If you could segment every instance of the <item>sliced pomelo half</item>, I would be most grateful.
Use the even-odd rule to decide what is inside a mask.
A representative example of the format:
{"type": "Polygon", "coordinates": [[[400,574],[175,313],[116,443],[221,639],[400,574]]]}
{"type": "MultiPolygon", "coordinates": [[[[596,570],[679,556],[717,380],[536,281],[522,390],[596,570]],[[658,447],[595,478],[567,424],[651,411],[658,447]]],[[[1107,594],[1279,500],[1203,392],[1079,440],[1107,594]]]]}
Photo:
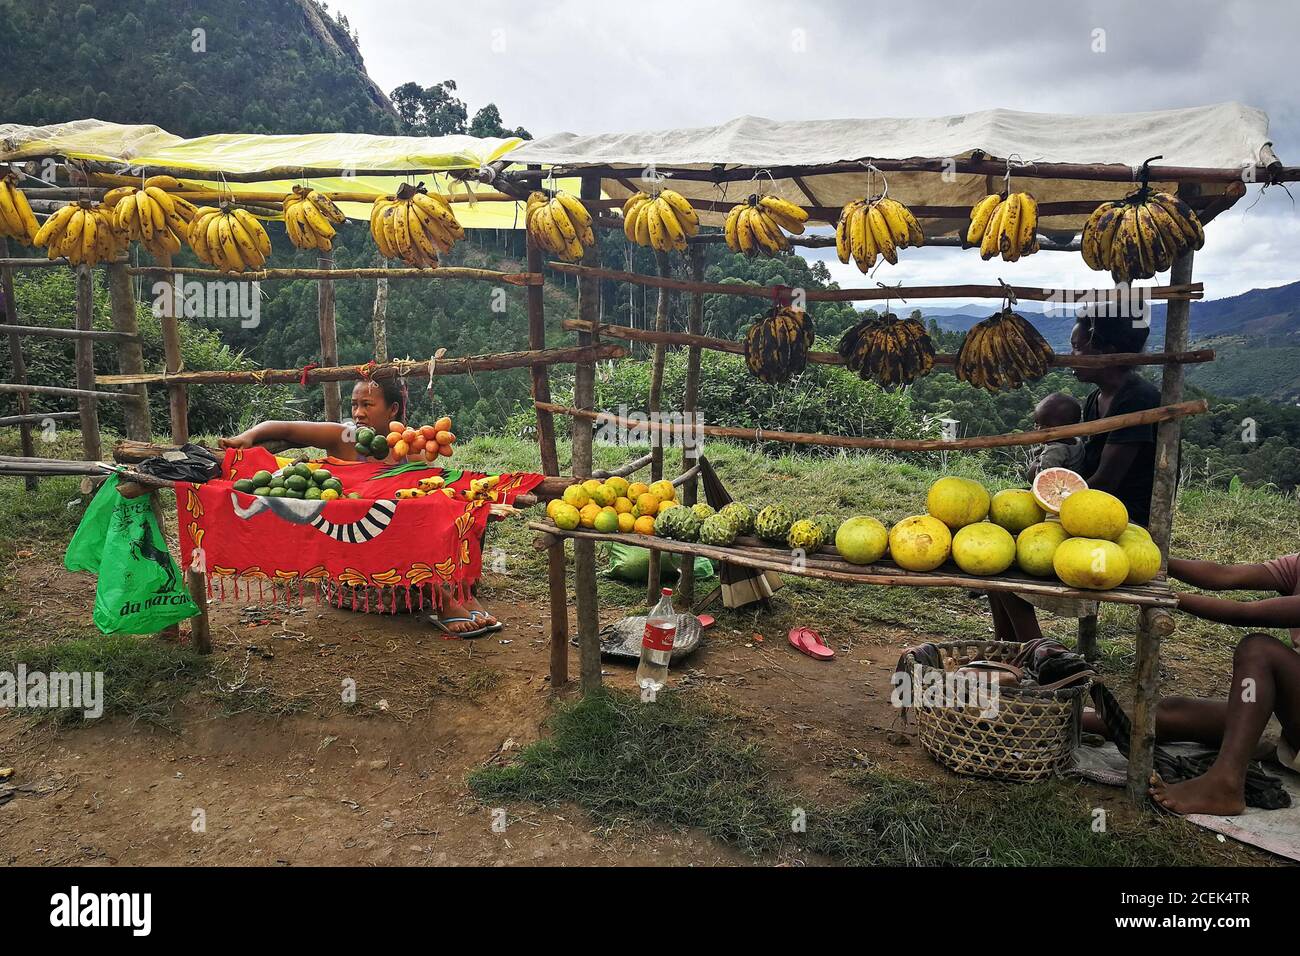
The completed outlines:
{"type": "Polygon", "coordinates": [[[1085,480],[1075,472],[1065,468],[1056,467],[1046,469],[1039,473],[1034,480],[1032,487],[1033,496],[1040,506],[1054,514],[1059,513],[1061,505],[1068,496],[1078,491],[1086,490],[1088,486],[1085,480]]]}

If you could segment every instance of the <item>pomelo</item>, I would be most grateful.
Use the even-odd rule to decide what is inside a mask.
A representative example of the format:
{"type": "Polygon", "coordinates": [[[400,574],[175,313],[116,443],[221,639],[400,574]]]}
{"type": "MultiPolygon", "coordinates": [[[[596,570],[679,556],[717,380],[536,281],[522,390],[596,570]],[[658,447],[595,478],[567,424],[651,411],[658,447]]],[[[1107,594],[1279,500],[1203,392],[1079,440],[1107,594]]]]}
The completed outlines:
{"type": "Polygon", "coordinates": [[[950,530],[944,522],[931,515],[917,515],[902,519],[889,531],[888,540],[891,556],[897,565],[907,570],[920,571],[932,570],[944,562],[950,554],[952,538],[950,530]]]}
{"type": "Polygon", "coordinates": [[[559,506],[565,503],[562,498],[551,499],[547,504],[546,509],[546,514],[548,518],[554,521],[556,510],[559,506]]]}
{"type": "Polygon", "coordinates": [[[644,516],[654,517],[657,513],[662,502],[658,496],[647,491],[638,496],[635,500],[633,514],[639,517],[644,516]]]}
{"type": "Polygon", "coordinates": [[[619,517],[617,512],[611,507],[607,507],[601,509],[595,517],[593,524],[594,530],[603,533],[616,533],[619,529],[619,517]]]}
{"type": "Polygon", "coordinates": [[[632,513],[634,505],[631,500],[624,496],[620,496],[614,500],[613,506],[618,513],[632,513]]]}
{"type": "Polygon", "coordinates": [[[580,485],[571,485],[566,487],[563,493],[563,501],[577,509],[580,509],[588,504],[590,500],[590,496],[586,490],[580,485]]]}
{"type": "Polygon", "coordinates": [[[648,485],[643,482],[632,482],[629,486],[624,495],[634,502],[639,496],[646,493],[650,490],[648,485]]]}
{"type": "Polygon", "coordinates": [[[1025,529],[1044,520],[1045,512],[1037,502],[1031,491],[1024,489],[1004,489],[993,496],[990,503],[989,520],[1010,532],[1013,536],[1018,534],[1025,529]]]}
{"type": "Polygon", "coordinates": [[[1061,522],[1066,531],[1073,537],[1097,538],[1115,541],[1128,527],[1128,512],[1122,501],[1109,493],[1095,489],[1086,489],[1072,494],[1062,502],[1060,514],[1061,522]]]}
{"type": "Polygon", "coordinates": [[[1099,590],[1107,590],[1123,584],[1129,573],[1129,561],[1123,549],[1112,541],[1098,538],[1072,537],[1063,542],[1056,550],[1053,560],[1054,570],[1061,581],[1072,587],[1099,590]]]}
{"type": "Polygon", "coordinates": [[[1011,566],[1016,556],[1016,543],[1010,532],[1000,525],[985,520],[961,527],[953,537],[951,547],[953,560],[965,573],[977,575],[992,575],[1001,573],[1011,566]]]}
{"type": "Polygon", "coordinates": [[[1059,521],[1044,521],[1023,530],[1016,538],[1016,557],[1019,568],[1026,573],[1038,577],[1050,577],[1055,573],[1053,559],[1058,546],[1069,537],[1059,521]]]}
{"type": "Polygon", "coordinates": [[[634,529],[636,520],[629,511],[617,512],[618,529],[620,533],[631,533],[634,529]]]}
{"type": "Polygon", "coordinates": [[[654,517],[647,515],[643,515],[634,519],[634,531],[639,534],[650,535],[654,535],[655,521],[654,517]]]}
{"type": "Polygon", "coordinates": [[[676,489],[670,481],[666,480],[660,480],[653,483],[649,486],[649,492],[654,494],[665,501],[671,501],[676,499],[676,489]]]}
{"type": "Polygon", "coordinates": [[[572,530],[577,528],[580,522],[580,515],[578,509],[569,503],[557,499],[555,511],[551,518],[558,528],[565,530],[572,530]]]}
{"type": "Polygon", "coordinates": [[[1117,542],[1122,542],[1125,537],[1139,537],[1148,541],[1153,540],[1148,530],[1140,525],[1130,522],[1124,532],[1122,532],[1117,542]]]}
{"type": "Polygon", "coordinates": [[[602,488],[602,481],[592,478],[583,481],[580,486],[587,492],[589,496],[594,497],[598,489],[602,488]]]}
{"type": "Polygon", "coordinates": [[[1087,482],[1075,472],[1064,468],[1049,468],[1039,472],[1032,484],[1032,494],[1039,505],[1049,512],[1058,513],[1062,504],[1073,493],[1087,489],[1087,482]]]}
{"type": "Polygon", "coordinates": [[[615,490],[607,485],[602,484],[589,491],[592,501],[603,508],[613,504],[617,497],[615,490]]]}
{"type": "Polygon", "coordinates": [[[927,495],[927,512],[941,521],[952,530],[983,520],[989,512],[990,500],[988,492],[979,484],[973,480],[952,476],[939,479],[931,486],[927,495]]]}
{"type": "Polygon", "coordinates": [[[601,511],[600,507],[593,502],[589,502],[579,510],[581,526],[593,529],[596,517],[601,511]]]}
{"type": "Polygon", "coordinates": [[[888,530],[877,518],[866,516],[855,516],[843,522],[836,531],[834,542],[838,553],[849,563],[863,565],[877,561],[884,555],[888,546],[888,530]]]}
{"type": "Polygon", "coordinates": [[[605,480],[604,484],[615,492],[615,497],[626,497],[629,489],[629,483],[624,477],[614,476],[605,480]]]}
{"type": "Polygon", "coordinates": [[[1117,543],[1129,561],[1129,571],[1123,583],[1132,586],[1148,583],[1158,573],[1161,562],[1161,553],[1159,547],[1148,538],[1126,531],[1119,539],[1117,543]]]}

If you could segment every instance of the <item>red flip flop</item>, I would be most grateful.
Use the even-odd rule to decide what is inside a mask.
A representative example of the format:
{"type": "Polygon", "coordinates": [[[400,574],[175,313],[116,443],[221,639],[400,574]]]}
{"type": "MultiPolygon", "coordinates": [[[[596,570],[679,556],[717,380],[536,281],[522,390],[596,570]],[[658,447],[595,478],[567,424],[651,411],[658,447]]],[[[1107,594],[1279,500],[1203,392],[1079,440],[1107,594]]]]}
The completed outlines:
{"type": "Polygon", "coordinates": [[[788,636],[791,646],[808,656],[818,660],[829,660],[835,657],[835,651],[827,645],[816,631],[804,626],[800,626],[791,629],[788,636]]]}

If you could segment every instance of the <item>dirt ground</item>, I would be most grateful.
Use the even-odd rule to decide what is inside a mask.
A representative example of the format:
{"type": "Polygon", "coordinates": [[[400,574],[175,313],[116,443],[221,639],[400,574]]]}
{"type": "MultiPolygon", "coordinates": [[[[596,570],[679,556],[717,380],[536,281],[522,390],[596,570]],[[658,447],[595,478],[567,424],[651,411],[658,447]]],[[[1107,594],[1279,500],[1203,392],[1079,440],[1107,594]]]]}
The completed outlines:
{"type": "MultiPolygon", "coordinates": [[[[444,640],[419,616],[379,617],[307,602],[302,608],[229,601],[211,605],[212,633],[219,674],[181,703],[170,730],[117,718],[61,730],[19,717],[0,717],[0,766],[13,766],[20,791],[0,812],[0,862],[21,865],[89,864],[442,865],[742,864],[753,861],[697,833],[657,832],[640,824],[600,830],[578,809],[507,808],[504,832],[492,822],[501,816],[468,793],[466,773],[537,739],[550,702],[545,604],[514,592],[510,578],[488,576],[482,596],[508,625],[504,631],[472,641],[444,640]],[[357,704],[347,709],[340,699],[344,679],[355,680],[357,704]]],[[[835,771],[876,764],[920,778],[944,774],[914,742],[899,739],[896,712],[888,703],[888,677],[902,647],[918,642],[916,633],[875,628],[869,637],[843,638],[833,663],[818,662],[793,652],[773,624],[761,635],[716,625],[701,648],[674,679],[706,687],[741,718],[776,761],[781,775],[811,797],[838,797],[835,771]]],[[[54,612],[89,620],[94,590],[41,553],[19,565],[18,588],[40,585],[41,599],[29,608],[32,629],[54,612]]],[[[606,680],[617,687],[633,687],[632,668],[607,663],[606,680]]],[[[799,865],[824,861],[792,856],[769,862],[799,865]]],[[[1118,801],[1118,791],[1099,790],[1100,805],[1118,801]]],[[[570,648],[570,675],[577,677],[577,650],[570,648]]]]}

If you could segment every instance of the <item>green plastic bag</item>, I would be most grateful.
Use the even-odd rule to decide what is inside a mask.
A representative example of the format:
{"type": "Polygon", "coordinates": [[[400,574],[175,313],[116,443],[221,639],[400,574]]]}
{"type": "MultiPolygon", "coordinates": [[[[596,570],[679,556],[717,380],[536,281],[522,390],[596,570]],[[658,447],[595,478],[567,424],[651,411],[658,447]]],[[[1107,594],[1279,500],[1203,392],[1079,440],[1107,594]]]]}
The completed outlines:
{"type": "MultiPolygon", "coordinates": [[[[649,550],[616,542],[608,542],[603,545],[607,566],[602,574],[632,583],[645,583],[648,577],[649,550]]],[[[673,553],[660,551],[661,580],[677,579],[679,571],[679,556],[673,553]]],[[[694,562],[694,574],[697,581],[712,578],[715,574],[713,563],[705,557],[695,557],[694,562]]]]}
{"type": "Polygon", "coordinates": [[[179,620],[197,615],[199,610],[186,589],[180,569],[168,551],[153,514],[149,496],[125,499],[107,482],[88,509],[65,555],[65,566],[75,570],[95,570],[99,571],[93,621],[103,633],[149,634],[161,631],[179,620]],[[111,504],[111,512],[104,505],[104,500],[111,504]]]}

